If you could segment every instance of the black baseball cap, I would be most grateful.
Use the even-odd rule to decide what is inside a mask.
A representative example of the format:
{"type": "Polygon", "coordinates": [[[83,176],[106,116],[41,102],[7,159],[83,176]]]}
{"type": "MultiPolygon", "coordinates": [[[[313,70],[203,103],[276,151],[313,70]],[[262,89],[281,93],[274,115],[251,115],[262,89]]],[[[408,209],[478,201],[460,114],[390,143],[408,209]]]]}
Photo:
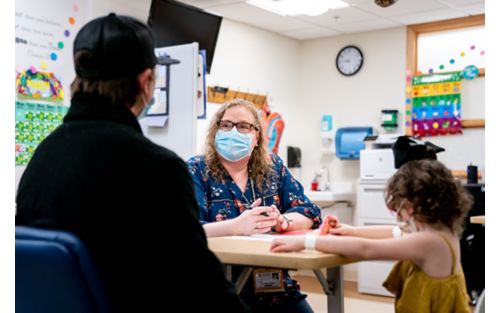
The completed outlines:
{"type": "Polygon", "coordinates": [[[445,149],[434,144],[428,141],[422,142],[414,138],[406,136],[399,136],[395,142],[392,147],[395,163],[395,168],[399,168],[405,163],[413,160],[428,159],[432,159],[437,160],[437,153],[445,151],[445,149]]]}
{"type": "Polygon", "coordinates": [[[150,28],[140,21],[134,18],[127,16],[119,16],[114,13],[110,13],[109,15],[97,18],[84,25],[77,34],[73,46],[73,54],[83,50],[91,52],[88,58],[82,58],[75,66],[75,70],[78,76],[83,78],[105,80],[133,77],[147,68],[151,68],[158,64],[173,64],[178,62],[169,58],[163,58],[157,59],[154,52],[154,37],[150,28]]]}

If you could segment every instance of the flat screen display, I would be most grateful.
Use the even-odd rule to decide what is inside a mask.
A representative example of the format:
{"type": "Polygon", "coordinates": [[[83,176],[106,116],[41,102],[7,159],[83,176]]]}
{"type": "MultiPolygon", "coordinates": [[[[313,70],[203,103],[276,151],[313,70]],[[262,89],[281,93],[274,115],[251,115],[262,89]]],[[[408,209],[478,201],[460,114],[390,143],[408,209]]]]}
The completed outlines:
{"type": "Polygon", "coordinates": [[[161,47],[192,43],[193,42],[198,42],[200,51],[202,49],[206,50],[207,73],[210,73],[211,67],[213,60],[220,26],[222,21],[222,17],[192,6],[172,0],[152,0],[148,20],[148,24],[154,32],[156,44],[157,47],[161,47]]]}

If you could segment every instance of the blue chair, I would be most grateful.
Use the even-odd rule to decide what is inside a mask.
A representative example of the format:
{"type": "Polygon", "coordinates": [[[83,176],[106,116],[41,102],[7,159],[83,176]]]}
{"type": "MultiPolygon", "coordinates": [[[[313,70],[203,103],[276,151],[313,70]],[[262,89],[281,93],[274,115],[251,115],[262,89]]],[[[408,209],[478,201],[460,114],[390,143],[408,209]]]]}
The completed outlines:
{"type": "Polygon", "coordinates": [[[92,261],[89,253],[81,241],[74,235],[68,232],[37,229],[28,227],[16,226],[15,245],[15,297],[16,313],[106,313],[111,312],[107,297],[97,272],[92,261]]]}

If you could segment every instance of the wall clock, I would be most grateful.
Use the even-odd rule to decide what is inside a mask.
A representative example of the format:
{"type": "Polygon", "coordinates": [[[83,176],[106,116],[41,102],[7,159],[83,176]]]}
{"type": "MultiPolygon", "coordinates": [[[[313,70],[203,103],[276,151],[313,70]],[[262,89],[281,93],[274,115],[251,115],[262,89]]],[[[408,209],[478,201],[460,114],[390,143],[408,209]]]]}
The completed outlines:
{"type": "Polygon", "coordinates": [[[340,73],[346,76],[351,76],[357,73],[361,68],[363,64],[363,55],[361,51],[358,47],[350,45],[345,47],[340,50],[336,58],[336,67],[340,73]]]}

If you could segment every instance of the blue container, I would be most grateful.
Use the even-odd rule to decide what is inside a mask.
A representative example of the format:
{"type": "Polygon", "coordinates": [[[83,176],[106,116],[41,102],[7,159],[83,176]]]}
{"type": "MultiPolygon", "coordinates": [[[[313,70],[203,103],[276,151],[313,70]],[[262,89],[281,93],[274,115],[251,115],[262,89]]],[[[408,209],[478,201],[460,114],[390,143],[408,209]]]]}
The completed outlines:
{"type": "Polygon", "coordinates": [[[339,128],[336,133],[335,143],[336,145],[336,155],[339,159],[344,160],[358,160],[359,158],[360,150],[365,149],[364,138],[369,135],[373,135],[373,127],[345,127],[343,128],[339,128]]]}

